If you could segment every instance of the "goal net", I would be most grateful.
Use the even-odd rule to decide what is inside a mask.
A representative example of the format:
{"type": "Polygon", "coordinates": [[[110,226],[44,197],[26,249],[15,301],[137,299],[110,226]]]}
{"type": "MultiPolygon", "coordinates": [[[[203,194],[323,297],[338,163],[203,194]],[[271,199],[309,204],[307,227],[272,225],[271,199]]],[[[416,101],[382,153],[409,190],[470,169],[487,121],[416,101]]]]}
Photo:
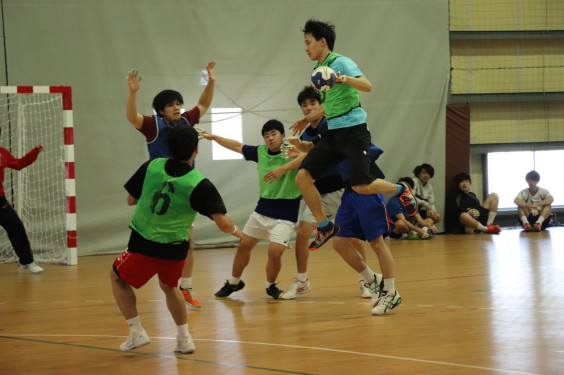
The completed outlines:
{"type": "MultiPolygon", "coordinates": [[[[74,162],[71,87],[27,86],[0,86],[0,146],[10,151],[15,158],[21,158],[38,144],[43,145],[43,150],[34,163],[19,171],[6,168],[3,184],[6,198],[14,207],[24,224],[37,262],[76,264],[76,218],[75,207],[74,162]]],[[[17,258],[5,230],[0,227],[0,262],[16,262],[17,258]]]]}

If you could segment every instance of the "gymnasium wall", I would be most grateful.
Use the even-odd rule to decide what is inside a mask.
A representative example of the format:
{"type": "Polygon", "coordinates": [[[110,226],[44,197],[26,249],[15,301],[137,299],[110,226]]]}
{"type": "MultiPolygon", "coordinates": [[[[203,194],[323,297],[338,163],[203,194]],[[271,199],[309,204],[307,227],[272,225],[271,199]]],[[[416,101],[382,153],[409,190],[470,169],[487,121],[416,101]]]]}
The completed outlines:
{"type": "MultiPolygon", "coordinates": [[[[470,111],[470,144],[480,146],[479,150],[484,150],[484,144],[492,151],[498,146],[507,152],[507,144],[523,144],[519,149],[533,149],[542,143],[545,148],[560,148],[562,145],[549,146],[564,141],[564,48],[564,2],[560,0],[449,0],[449,28],[451,32],[450,47],[452,75],[449,101],[458,95],[468,100],[470,111]]],[[[481,194],[484,171],[480,153],[471,157],[470,166],[474,190],[481,194]]]]}
{"type": "MultiPolygon", "coordinates": [[[[129,235],[128,224],[134,209],[126,205],[124,183],[147,157],[144,139],[125,119],[125,105],[128,93],[125,77],[129,69],[138,68],[143,76],[142,87],[138,94],[138,110],[150,115],[152,97],[166,87],[183,93],[186,109],[195,105],[203,89],[200,85],[200,73],[209,60],[215,60],[217,77],[213,107],[242,107],[244,143],[262,144],[260,128],[267,119],[278,118],[288,127],[302,115],[296,101],[297,94],[308,82],[313,64],[305,53],[301,27],[309,17],[332,21],[337,27],[335,51],[353,58],[373,85],[373,92],[361,94],[361,103],[368,113],[368,124],[375,143],[385,150],[379,163],[390,181],[409,175],[416,165],[426,162],[435,166],[436,172],[433,182],[441,209],[444,182],[445,146],[445,106],[449,73],[448,0],[373,0],[344,2],[335,0],[320,1],[304,0],[271,1],[257,0],[226,1],[212,0],[187,1],[173,0],[3,0],[3,11],[7,65],[2,61],[2,85],[72,85],[74,110],[79,255],[114,253],[124,250],[129,235]]],[[[202,140],[196,166],[216,184],[226,203],[228,215],[242,227],[258,201],[258,186],[255,164],[240,160],[211,161],[211,144],[202,140]]],[[[232,241],[232,236],[222,234],[208,218],[198,217],[195,224],[195,242],[199,247],[232,241]]],[[[205,114],[199,126],[210,131],[210,114],[205,114]]]]}

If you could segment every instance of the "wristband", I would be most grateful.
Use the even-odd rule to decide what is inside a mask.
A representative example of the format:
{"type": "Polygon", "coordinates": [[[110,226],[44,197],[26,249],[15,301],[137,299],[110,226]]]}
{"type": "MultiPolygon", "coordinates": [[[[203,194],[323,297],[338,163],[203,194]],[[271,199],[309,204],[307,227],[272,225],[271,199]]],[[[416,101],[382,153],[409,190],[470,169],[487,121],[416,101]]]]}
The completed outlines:
{"type": "Polygon", "coordinates": [[[234,229],[232,233],[230,234],[235,234],[237,232],[238,228],[235,224],[234,226],[234,229]]]}

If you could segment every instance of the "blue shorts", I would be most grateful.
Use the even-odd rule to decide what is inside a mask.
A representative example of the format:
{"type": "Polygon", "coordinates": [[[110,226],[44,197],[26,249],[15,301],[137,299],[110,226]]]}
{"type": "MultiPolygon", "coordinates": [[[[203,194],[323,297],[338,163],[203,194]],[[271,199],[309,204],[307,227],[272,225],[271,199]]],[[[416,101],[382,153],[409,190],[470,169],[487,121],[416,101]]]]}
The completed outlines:
{"type": "Polygon", "coordinates": [[[353,191],[346,190],[341,199],[341,204],[336,214],[335,223],[340,227],[340,231],[336,237],[357,238],[362,240],[371,241],[387,233],[389,229],[387,215],[384,198],[382,194],[373,194],[369,195],[363,194],[359,194],[353,191]]]}

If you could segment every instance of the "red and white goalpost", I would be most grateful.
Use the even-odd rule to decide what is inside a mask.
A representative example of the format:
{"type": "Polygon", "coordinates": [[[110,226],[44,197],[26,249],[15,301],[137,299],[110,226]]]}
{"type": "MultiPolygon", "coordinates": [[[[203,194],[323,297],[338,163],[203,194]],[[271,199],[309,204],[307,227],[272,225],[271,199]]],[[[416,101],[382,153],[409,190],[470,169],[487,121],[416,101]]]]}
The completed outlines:
{"type": "MultiPolygon", "coordinates": [[[[42,144],[44,148],[36,162],[20,171],[6,169],[4,184],[7,200],[13,204],[24,224],[34,252],[36,261],[73,265],[77,264],[77,235],[74,148],[72,103],[71,86],[0,86],[0,125],[2,132],[0,139],[0,146],[9,150],[16,158],[20,158],[38,144],[42,144]]],[[[4,230],[0,227],[0,262],[11,262],[17,259],[4,230]]]]}

